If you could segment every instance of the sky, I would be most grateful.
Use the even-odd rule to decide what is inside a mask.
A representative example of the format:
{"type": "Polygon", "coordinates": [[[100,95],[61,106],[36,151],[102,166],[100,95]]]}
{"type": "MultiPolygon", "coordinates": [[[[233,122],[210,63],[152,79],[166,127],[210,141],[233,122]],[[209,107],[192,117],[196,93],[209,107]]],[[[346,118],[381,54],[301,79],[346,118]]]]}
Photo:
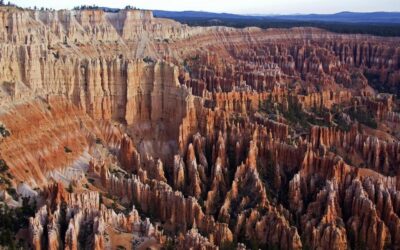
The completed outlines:
{"type": "Polygon", "coordinates": [[[144,9],[172,10],[177,11],[189,10],[232,13],[241,14],[295,14],[299,13],[304,14],[314,13],[325,14],[335,13],[343,11],[365,12],[384,11],[395,11],[400,12],[400,0],[66,0],[14,0],[13,3],[23,7],[45,7],[57,9],[70,9],[75,6],[84,5],[91,5],[95,4],[99,6],[119,8],[129,5],[144,9]]]}

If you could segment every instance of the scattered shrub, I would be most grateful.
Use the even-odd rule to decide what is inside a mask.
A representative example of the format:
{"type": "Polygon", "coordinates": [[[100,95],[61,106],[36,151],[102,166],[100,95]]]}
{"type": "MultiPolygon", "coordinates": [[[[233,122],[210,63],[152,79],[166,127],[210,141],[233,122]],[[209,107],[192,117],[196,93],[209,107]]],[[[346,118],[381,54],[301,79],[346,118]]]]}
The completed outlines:
{"type": "Polygon", "coordinates": [[[3,173],[9,170],[9,168],[6,163],[3,159],[0,159],[0,173],[3,173]]]}
{"type": "Polygon", "coordinates": [[[155,60],[148,56],[147,55],[144,59],[143,57],[143,61],[146,63],[154,63],[155,61],[155,60]]]}
{"type": "Polygon", "coordinates": [[[14,200],[18,200],[18,195],[15,188],[10,188],[12,187],[6,189],[6,191],[7,191],[9,195],[11,195],[14,200]]]}
{"type": "Polygon", "coordinates": [[[64,148],[65,153],[72,153],[72,150],[66,146],[64,148]]]}
{"type": "Polygon", "coordinates": [[[69,185],[67,189],[67,190],[69,193],[73,193],[74,189],[73,191],[73,187],[71,183],[69,183],[69,185]]]}
{"type": "Polygon", "coordinates": [[[11,135],[11,133],[7,130],[3,124],[1,124],[0,127],[0,135],[3,137],[7,137],[11,135]]]}

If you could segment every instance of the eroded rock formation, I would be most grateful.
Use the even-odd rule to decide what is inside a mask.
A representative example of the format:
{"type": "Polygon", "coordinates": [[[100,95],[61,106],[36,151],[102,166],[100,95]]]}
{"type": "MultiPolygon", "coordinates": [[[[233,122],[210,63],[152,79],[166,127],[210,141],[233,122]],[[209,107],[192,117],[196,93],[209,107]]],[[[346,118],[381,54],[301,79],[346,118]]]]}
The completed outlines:
{"type": "MultiPolygon", "coordinates": [[[[33,216],[29,218],[26,247],[37,249],[133,249],[171,247],[178,249],[215,249],[219,247],[299,249],[349,249],[396,249],[400,247],[400,183],[399,104],[392,94],[377,93],[370,79],[378,77],[384,87],[400,85],[400,39],[348,34],[338,34],[312,28],[274,29],[211,27],[190,27],[170,20],[153,17],[151,11],[127,10],[112,13],[101,10],[43,11],[0,6],[0,186],[5,203],[14,208],[36,203],[33,216]]],[[[25,235],[22,227],[18,235],[25,235]]]]}

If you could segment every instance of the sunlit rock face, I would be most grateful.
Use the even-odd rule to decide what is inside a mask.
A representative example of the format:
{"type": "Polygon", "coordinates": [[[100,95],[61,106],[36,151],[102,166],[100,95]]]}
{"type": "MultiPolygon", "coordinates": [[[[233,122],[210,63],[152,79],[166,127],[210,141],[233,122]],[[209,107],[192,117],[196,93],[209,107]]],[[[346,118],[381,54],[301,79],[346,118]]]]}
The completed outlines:
{"type": "Polygon", "coordinates": [[[171,20],[154,17],[151,11],[129,10],[106,12],[99,10],[50,11],[28,10],[2,6],[0,14],[0,200],[15,209],[22,206],[25,212],[20,228],[12,234],[22,241],[23,247],[37,249],[159,249],[163,247],[177,249],[260,248],[299,249],[303,248],[370,249],[400,248],[400,125],[399,104],[393,91],[400,83],[400,39],[351,34],[343,35],[312,28],[274,29],[211,27],[190,27],[171,20]],[[379,93],[377,89],[385,89],[392,93],[379,93]],[[28,203],[36,206],[27,210],[28,203]]]}

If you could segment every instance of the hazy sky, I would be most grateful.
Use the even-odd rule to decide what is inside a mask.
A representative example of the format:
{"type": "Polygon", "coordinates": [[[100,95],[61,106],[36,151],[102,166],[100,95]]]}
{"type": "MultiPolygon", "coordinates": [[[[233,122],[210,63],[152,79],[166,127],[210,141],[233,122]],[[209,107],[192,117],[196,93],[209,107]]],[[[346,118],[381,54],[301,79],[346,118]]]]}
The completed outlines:
{"type": "Polygon", "coordinates": [[[275,14],[308,13],[334,13],[342,11],[355,11],[360,12],[383,11],[400,11],[400,0],[96,0],[14,0],[13,2],[20,6],[27,7],[31,6],[46,7],[58,9],[65,8],[72,8],[75,6],[84,4],[89,5],[95,4],[99,6],[114,7],[121,8],[127,5],[131,5],[139,8],[148,9],[173,10],[199,10],[215,12],[224,12],[246,14],[275,14]]]}

